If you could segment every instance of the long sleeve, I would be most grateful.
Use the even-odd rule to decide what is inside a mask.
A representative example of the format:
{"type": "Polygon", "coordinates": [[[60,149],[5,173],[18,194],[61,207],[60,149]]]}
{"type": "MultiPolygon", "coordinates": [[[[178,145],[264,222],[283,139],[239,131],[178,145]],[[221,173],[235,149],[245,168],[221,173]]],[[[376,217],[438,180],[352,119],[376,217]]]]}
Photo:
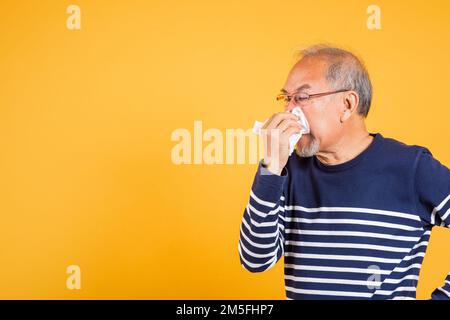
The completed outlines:
{"type": "Polygon", "coordinates": [[[417,204],[419,212],[422,212],[423,219],[427,224],[439,226],[450,227],[450,170],[433,157],[431,153],[428,149],[424,148],[419,157],[416,172],[415,181],[415,185],[417,204]]]}
{"type": "MultiPolygon", "coordinates": [[[[431,153],[428,149],[424,149],[419,156],[416,174],[415,187],[417,194],[417,202],[418,208],[423,214],[423,219],[429,226],[437,226],[450,227],[450,170],[433,157],[431,153]]],[[[449,273],[442,286],[434,290],[431,296],[431,300],[450,300],[450,273],[449,273]]]]}
{"type": "Polygon", "coordinates": [[[245,209],[240,229],[240,234],[238,248],[241,263],[244,268],[251,272],[262,272],[269,269],[274,266],[284,253],[284,211],[285,193],[284,189],[287,184],[288,173],[286,167],[280,176],[272,174],[262,166],[262,160],[261,160],[251,188],[249,200],[245,209]]]}

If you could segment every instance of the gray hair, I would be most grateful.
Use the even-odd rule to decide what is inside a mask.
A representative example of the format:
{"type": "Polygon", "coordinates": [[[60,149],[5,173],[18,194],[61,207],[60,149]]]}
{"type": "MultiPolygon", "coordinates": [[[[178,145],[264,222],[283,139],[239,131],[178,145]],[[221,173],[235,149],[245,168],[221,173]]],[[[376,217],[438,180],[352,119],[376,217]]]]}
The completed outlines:
{"type": "Polygon", "coordinates": [[[335,90],[344,89],[356,91],[359,97],[359,102],[357,110],[358,114],[367,117],[370,108],[372,97],[372,85],[367,71],[362,61],[352,53],[346,50],[324,44],[318,44],[299,51],[298,54],[302,58],[316,57],[323,58],[329,62],[326,78],[335,90]]]}

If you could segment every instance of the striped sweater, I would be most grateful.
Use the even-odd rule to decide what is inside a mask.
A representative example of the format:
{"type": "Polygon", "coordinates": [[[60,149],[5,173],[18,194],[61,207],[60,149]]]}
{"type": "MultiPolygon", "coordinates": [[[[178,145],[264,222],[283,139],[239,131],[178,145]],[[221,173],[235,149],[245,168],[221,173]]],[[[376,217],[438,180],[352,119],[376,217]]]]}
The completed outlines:
{"type": "MultiPolygon", "coordinates": [[[[359,155],[347,162],[336,165],[325,165],[315,157],[301,158],[293,152],[280,176],[271,174],[259,163],[242,220],[238,246],[240,261],[243,267],[251,272],[262,272],[271,268],[284,255],[285,290],[287,299],[415,299],[419,273],[433,226],[450,226],[450,170],[433,157],[429,149],[415,145],[411,146],[381,135],[371,133],[374,138],[371,144],[359,155]]],[[[450,299],[450,273],[441,286],[433,292],[432,299],[450,299]]]]}

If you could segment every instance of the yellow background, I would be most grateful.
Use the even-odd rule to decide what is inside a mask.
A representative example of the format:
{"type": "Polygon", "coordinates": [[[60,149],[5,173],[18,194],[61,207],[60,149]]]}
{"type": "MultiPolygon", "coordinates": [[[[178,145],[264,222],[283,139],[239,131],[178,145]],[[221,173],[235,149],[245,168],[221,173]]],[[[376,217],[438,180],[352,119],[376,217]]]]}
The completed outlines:
{"type": "MultiPolygon", "coordinates": [[[[450,1],[374,1],[381,9],[381,30],[368,31],[366,9],[373,1],[261,1],[228,0],[224,1],[87,1],[29,1],[1,0],[0,8],[0,298],[107,299],[196,299],[243,298],[284,299],[283,260],[266,273],[250,274],[240,266],[237,248],[240,224],[256,165],[174,165],[171,161],[171,132],[179,127],[193,131],[193,120],[203,120],[203,129],[250,128],[255,119],[263,119],[275,111],[274,97],[281,88],[293,62],[292,53],[299,46],[323,42],[333,43],[355,51],[366,63],[374,85],[374,100],[367,121],[368,129],[410,144],[426,145],[445,166],[450,164],[448,121],[450,117],[448,98],[450,66],[450,5],[450,1]],[[72,264],[81,266],[81,290],[67,290],[66,285],[66,267],[72,264]],[[66,9],[71,3],[81,7],[81,30],[68,31],[66,9]]],[[[428,298],[433,288],[440,286],[450,267],[450,230],[435,227],[421,274],[417,298],[428,298]]]]}

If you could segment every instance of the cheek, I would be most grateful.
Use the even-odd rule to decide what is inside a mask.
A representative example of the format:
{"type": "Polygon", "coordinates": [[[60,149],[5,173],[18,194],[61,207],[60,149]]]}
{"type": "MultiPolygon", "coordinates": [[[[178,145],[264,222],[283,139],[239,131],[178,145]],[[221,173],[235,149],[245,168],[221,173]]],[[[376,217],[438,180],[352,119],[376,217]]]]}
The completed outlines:
{"type": "Polygon", "coordinates": [[[314,138],[319,141],[319,142],[322,147],[326,147],[330,143],[335,140],[338,135],[339,137],[340,126],[339,117],[335,109],[322,105],[316,105],[311,108],[306,108],[303,110],[308,120],[310,127],[310,135],[307,135],[308,138],[305,137],[304,143],[309,143],[313,137],[314,138]]]}
{"type": "Polygon", "coordinates": [[[324,144],[328,141],[332,140],[338,133],[338,127],[339,123],[336,123],[336,119],[335,115],[329,112],[317,112],[313,114],[310,114],[308,119],[310,126],[310,135],[320,141],[324,144]]]}
{"type": "Polygon", "coordinates": [[[312,135],[316,136],[320,136],[325,133],[330,126],[331,122],[331,117],[325,113],[319,112],[314,112],[316,113],[311,113],[307,115],[306,116],[309,122],[311,133],[312,135]]]}

